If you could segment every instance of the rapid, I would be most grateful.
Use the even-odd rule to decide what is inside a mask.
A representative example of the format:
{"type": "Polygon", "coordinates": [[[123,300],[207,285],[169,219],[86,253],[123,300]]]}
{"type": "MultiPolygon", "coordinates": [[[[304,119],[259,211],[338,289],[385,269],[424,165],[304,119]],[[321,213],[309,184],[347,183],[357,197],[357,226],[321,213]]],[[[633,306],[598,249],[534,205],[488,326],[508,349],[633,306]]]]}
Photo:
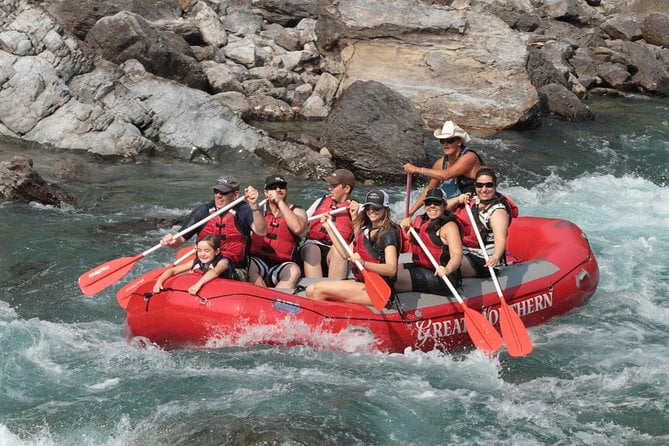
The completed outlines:
{"type": "MultiPolygon", "coordinates": [[[[82,178],[61,184],[78,199],[75,207],[60,209],[33,204],[0,203],[0,445],[421,445],[468,444],[524,445],[565,444],[603,445],[616,444],[660,445],[669,444],[669,137],[669,100],[638,97],[623,99],[593,99],[588,104],[598,117],[593,122],[565,123],[546,119],[538,130],[505,132],[469,143],[502,176],[500,190],[514,197],[522,215],[564,218],[577,224],[587,235],[597,257],[601,276],[597,292],[585,305],[546,324],[528,329],[535,346],[531,356],[511,359],[503,350],[491,358],[474,349],[453,354],[407,351],[403,355],[371,352],[360,337],[336,339],[343,351],[297,347],[231,347],[168,351],[124,338],[124,314],[114,298],[116,290],[133,277],[174,260],[171,251],[163,249],[140,261],[122,281],[91,298],[83,296],[76,283],[80,274],[107,260],[141,253],[158,242],[171,227],[156,226],[154,219],[176,219],[209,197],[217,176],[228,173],[258,188],[271,170],[252,156],[232,153],[229,161],[216,165],[156,157],[133,164],[112,164],[94,158],[0,141],[0,162],[25,152],[45,179],[56,182],[49,169],[60,159],[77,156],[87,165],[82,178]]],[[[306,207],[327,190],[324,182],[288,178],[290,200],[306,207]]],[[[397,220],[404,206],[404,186],[388,186],[397,220]]],[[[440,152],[437,143],[427,138],[432,160],[440,152]]],[[[361,186],[353,194],[360,201],[371,186],[361,186]]]]}

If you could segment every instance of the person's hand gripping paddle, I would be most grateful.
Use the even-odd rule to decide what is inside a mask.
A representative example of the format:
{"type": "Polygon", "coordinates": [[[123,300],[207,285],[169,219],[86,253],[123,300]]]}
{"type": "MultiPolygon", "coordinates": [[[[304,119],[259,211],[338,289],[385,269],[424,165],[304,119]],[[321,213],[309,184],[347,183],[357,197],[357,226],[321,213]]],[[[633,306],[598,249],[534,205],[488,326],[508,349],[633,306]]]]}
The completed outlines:
{"type": "MultiPolygon", "coordinates": [[[[494,283],[500,302],[500,324],[501,330],[509,355],[515,357],[528,355],[534,348],[526,328],[518,314],[508,305],[504,297],[499,283],[493,267],[489,267],[489,272],[494,283]]],[[[465,208],[474,231],[480,248],[483,253],[486,262],[490,259],[482,239],[477,225],[469,205],[465,203],[465,208]]]]}
{"type": "MultiPolygon", "coordinates": [[[[377,273],[365,269],[360,261],[355,261],[355,263],[362,275],[368,295],[375,308],[380,311],[385,308],[391,294],[391,289],[387,282],[377,273]]],[[[349,246],[339,231],[329,218],[326,223],[330,228],[337,239],[339,243],[350,258],[354,254],[349,246]]]]}
{"type": "MultiPolygon", "coordinates": [[[[480,313],[468,307],[453,285],[445,274],[442,278],[453,295],[460,304],[463,310],[465,326],[470,337],[475,346],[480,349],[489,354],[496,352],[502,346],[502,339],[490,321],[480,313]]],[[[439,266],[430,252],[413,227],[409,229],[413,237],[430,260],[435,269],[439,266]]]]}

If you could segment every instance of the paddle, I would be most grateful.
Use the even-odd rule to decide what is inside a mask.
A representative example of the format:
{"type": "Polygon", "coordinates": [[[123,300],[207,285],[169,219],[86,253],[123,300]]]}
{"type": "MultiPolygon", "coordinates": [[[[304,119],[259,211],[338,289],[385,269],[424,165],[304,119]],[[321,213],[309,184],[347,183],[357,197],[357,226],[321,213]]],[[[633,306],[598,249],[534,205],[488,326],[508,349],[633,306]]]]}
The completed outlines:
{"type": "MultiPolygon", "coordinates": [[[[472,341],[476,347],[489,354],[496,352],[502,346],[502,339],[491,323],[480,313],[469,308],[446,275],[442,275],[441,277],[453,295],[460,304],[464,312],[464,320],[466,329],[472,341]]],[[[410,231],[412,235],[431,262],[435,269],[439,266],[429,250],[428,249],[413,227],[411,227],[410,231]]]]}
{"type": "Polygon", "coordinates": [[[158,278],[164,271],[185,261],[192,260],[196,251],[196,248],[191,246],[181,250],[178,254],[179,257],[173,262],[168,265],[148,272],[128,283],[119,290],[116,295],[117,300],[121,308],[126,308],[131,297],[135,290],[145,283],[149,282],[158,278]]]}
{"type": "MultiPolygon", "coordinates": [[[[370,298],[374,307],[380,311],[384,309],[391,295],[391,289],[387,282],[378,274],[364,268],[361,262],[356,260],[355,263],[362,275],[368,295],[370,298]]],[[[352,250],[334,224],[328,219],[326,222],[349,257],[353,255],[352,250]]]]}
{"type": "MultiPolygon", "coordinates": [[[[196,251],[196,247],[187,247],[180,250],[177,255],[178,259],[168,265],[148,272],[130,282],[121,288],[117,293],[116,297],[120,306],[125,309],[132,295],[137,288],[143,284],[156,279],[166,270],[187,260],[191,260],[196,251]]],[[[332,215],[348,210],[345,208],[339,208],[329,213],[332,215]]],[[[320,219],[323,214],[311,216],[308,221],[320,219]]],[[[264,204],[265,200],[258,204],[261,206],[264,204]]]]}
{"type": "MultiPolygon", "coordinates": [[[[133,257],[123,257],[106,262],[81,275],[78,280],[79,287],[86,296],[91,296],[113,284],[126,274],[134,265],[138,261],[162,247],[163,245],[159,243],[157,245],[133,257]]],[[[195,229],[238,204],[247,197],[244,195],[205,218],[174,235],[173,240],[195,229]]]]}
{"type": "Polygon", "coordinates": [[[410,209],[410,199],[412,175],[411,173],[407,173],[406,188],[405,201],[404,218],[405,218],[409,217],[410,209]]]}
{"type": "MultiPolygon", "coordinates": [[[[533,349],[532,343],[526,328],[518,314],[508,305],[504,297],[493,267],[488,268],[500,300],[500,324],[502,335],[506,344],[509,355],[515,357],[528,355],[533,349]]],[[[487,262],[489,258],[488,254],[473,216],[470,206],[465,203],[465,208],[476,236],[479,245],[487,262]]]]}

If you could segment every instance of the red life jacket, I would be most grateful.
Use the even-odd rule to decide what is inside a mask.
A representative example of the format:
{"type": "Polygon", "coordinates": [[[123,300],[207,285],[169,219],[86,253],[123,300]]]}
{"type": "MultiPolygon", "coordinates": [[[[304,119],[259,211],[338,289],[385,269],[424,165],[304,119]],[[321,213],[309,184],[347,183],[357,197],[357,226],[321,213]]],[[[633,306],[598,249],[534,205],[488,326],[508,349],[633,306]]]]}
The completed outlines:
{"type": "MultiPolygon", "coordinates": [[[[240,231],[236,223],[236,213],[233,209],[208,221],[198,234],[198,239],[209,234],[216,235],[221,237],[220,247],[221,251],[219,255],[229,258],[236,267],[244,267],[246,263],[247,249],[249,238],[240,231]]],[[[217,209],[211,209],[210,214],[215,212],[217,209]]]]}
{"type": "MultiPolygon", "coordinates": [[[[301,238],[292,233],[283,216],[275,217],[273,213],[268,210],[265,214],[265,220],[267,224],[267,234],[264,236],[259,236],[254,233],[252,234],[251,249],[251,255],[269,260],[273,262],[281,262],[292,261],[296,246],[301,238]]],[[[295,209],[296,205],[291,205],[291,209],[295,209]]]]}
{"type": "MultiPolygon", "coordinates": [[[[445,265],[450,259],[450,252],[446,243],[445,245],[436,231],[450,221],[457,223],[462,236],[462,227],[457,217],[449,212],[438,219],[432,221],[426,214],[422,214],[415,219],[412,225],[434,259],[440,264],[445,265]]],[[[412,262],[420,266],[433,270],[435,269],[432,263],[423,250],[417,241],[412,239],[411,242],[412,262]]]]}
{"type": "MultiPolygon", "coordinates": [[[[353,228],[351,218],[348,212],[343,212],[331,216],[331,220],[346,241],[349,242],[353,239],[353,228]]],[[[332,246],[332,240],[318,218],[311,222],[306,238],[310,240],[316,240],[332,246]]],[[[344,202],[338,203],[333,200],[331,196],[327,195],[323,197],[313,213],[315,215],[331,211],[348,206],[348,202],[344,202]]]]}

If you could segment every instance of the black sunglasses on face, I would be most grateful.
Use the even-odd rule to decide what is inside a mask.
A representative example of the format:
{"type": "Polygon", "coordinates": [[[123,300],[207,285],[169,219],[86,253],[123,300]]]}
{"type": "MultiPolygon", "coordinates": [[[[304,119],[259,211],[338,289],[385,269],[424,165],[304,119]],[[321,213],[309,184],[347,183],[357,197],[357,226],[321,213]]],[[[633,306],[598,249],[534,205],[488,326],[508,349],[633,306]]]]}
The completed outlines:
{"type": "Polygon", "coordinates": [[[441,206],[443,202],[438,200],[429,200],[429,199],[424,202],[426,207],[429,206],[441,206]]]}
{"type": "Polygon", "coordinates": [[[378,212],[382,210],[384,206],[380,206],[371,204],[367,204],[365,207],[367,211],[372,210],[378,212]]]}
{"type": "Polygon", "coordinates": [[[287,185],[285,184],[274,184],[276,185],[271,185],[266,188],[266,190],[270,191],[282,189],[286,189],[287,185]]]}
{"type": "Polygon", "coordinates": [[[486,182],[484,183],[476,182],[475,185],[476,188],[481,188],[485,187],[489,188],[493,188],[495,187],[495,183],[493,182],[486,182]]]}
{"type": "Polygon", "coordinates": [[[223,195],[228,195],[232,193],[234,191],[223,192],[219,190],[214,190],[215,195],[216,194],[223,195]]]}
{"type": "Polygon", "coordinates": [[[454,137],[450,137],[452,138],[446,138],[441,140],[441,143],[444,144],[450,144],[458,140],[460,138],[454,137]]]}

